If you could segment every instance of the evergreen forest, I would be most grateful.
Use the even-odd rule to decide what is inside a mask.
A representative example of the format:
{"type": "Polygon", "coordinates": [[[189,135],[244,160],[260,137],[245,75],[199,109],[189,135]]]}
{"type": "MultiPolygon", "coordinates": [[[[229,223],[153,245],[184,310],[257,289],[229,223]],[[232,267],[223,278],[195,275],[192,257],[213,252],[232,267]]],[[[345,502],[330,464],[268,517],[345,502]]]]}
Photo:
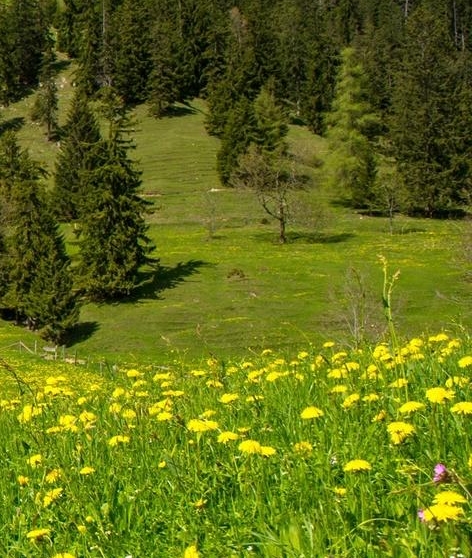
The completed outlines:
{"type": "Polygon", "coordinates": [[[280,224],[279,241],[285,244],[289,191],[304,188],[304,177],[294,172],[286,140],[289,125],[297,124],[326,139],[329,150],[323,169],[324,182],[344,204],[372,215],[403,215],[442,218],[465,216],[472,199],[472,7],[469,0],[314,0],[3,0],[0,4],[0,103],[5,107],[36,91],[31,117],[43,127],[48,142],[61,142],[51,182],[45,184],[46,171],[19,142],[13,126],[0,122],[0,298],[3,314],[40,332],[45,338],[58,342],[77,321],[83,301],[113,301],[131,296],[142,265],[157,265],[147,223],[148,202],[140,196],[142,173],[131,155],[133,123],[129,111],[143,103],[154,118],[174,117],[180,108],[196,98],[205,100],[205,130],[219,141],[216,167],[222,187],[253,189],[263,209],[280,224]],[[74,62],[74,94],[64,126],[59,126],[57,73],[62,63],[74,62]],[[61,230],[62,223],[73,225],[78,246],[73,267],[61,230]]]}

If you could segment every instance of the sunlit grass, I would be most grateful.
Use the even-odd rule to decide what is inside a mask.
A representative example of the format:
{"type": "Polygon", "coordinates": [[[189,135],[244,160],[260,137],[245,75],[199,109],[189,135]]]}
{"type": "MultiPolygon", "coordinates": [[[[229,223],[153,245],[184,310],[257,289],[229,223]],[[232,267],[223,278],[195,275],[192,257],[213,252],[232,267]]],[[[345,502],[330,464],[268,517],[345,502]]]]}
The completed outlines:
{"type": "Polygon", "coordinates": [[[165,367],[152,365],[116,368],[106,379],[85,371],[83,377],[51,362],[23,368],[19,359],[13,367],[29,390],[10,389],[1,400],[0,435],[2,454],[8,462],[8,472],[0,480],[2,496],[0,554],[13,557],[69,555],[77,557],[148,557],[198,555],[202,557],[256,556],[273,557],[325,556],[360,557],[396,556],[415,557],[469,556],[471,552],[472,497],[470,493],[472,444],[470,439],[472,347],[469,339],[440,333],[403,342],[396,350],[384,343],[354,351],[330,342],[307,348],[291,356],[267,349],[238,360],[211,359],[192,365],[174,362],[165,367]]]}

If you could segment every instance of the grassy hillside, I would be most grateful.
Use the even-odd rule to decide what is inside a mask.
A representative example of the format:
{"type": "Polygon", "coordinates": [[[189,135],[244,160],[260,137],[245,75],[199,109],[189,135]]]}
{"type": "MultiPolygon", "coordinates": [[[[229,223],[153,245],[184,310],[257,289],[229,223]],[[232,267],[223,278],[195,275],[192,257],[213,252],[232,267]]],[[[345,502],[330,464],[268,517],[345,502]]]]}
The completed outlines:
{"type": "MultiPolygon", "coordinates": [[[[463,279],[469,263],[463,261],[467,223],[397,218],[394,235],[389,234],[387,220],[356,214],[338,204],[319,184],[320,169],[314,164],[322,158],[325,147],[322,140],[300,127],[291,127],[290,143],[301,168],[313,176],[313,185],[297,197],[299,220],[289,227],[290,243],[281,247],[276,241],[276,225],[268,220],[251,193],[220,188],[215,170],[218,140],[207,135],[204,128],[205,103],[197,100],[186,107],[182,106],[177,116],[156,120],[149,117],[145,106],[135,110],[135,157],[143,173],[143,193],[153,204],[149,220],[161,267],[159,271],[143,270],[143,283],[131,300],[122,304],[86,305],[81,312],[81,325],[71,338],[71,350],[83,355],[98,354],[113,360],[167,360],[169,354],[178,359],[209,355],[232,356],[267,347],[281,348],[327,338],[350,339],[360,318],[369,337],[381,335],[385,327],[381,302],[382,272],[377,255],[385,255],[392,271],[402,271],[394,293],[395,313],[403,333],[442,328],[454,328],[471,323],[470,285],[463,279]]],[[[32,97],[1,111],[2,128],[16,127],[23,144],[52,171],[58,146],[47,142],[43,130],[28,120],[32,97]]],[[[72,71],[69,66],[58,79],[61,87],[61,123],[64,119],[71,93],[72,71]]],[[[74,253],[74,238],[65,227],[70,249],[74,253]]]]}

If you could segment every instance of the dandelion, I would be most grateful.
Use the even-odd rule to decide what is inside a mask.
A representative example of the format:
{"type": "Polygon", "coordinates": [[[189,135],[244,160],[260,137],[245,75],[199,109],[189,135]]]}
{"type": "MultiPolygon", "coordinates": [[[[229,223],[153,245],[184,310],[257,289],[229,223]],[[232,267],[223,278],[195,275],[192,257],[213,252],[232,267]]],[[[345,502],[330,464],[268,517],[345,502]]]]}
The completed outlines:
{"type": "Polygon", "coordinates": [[[217,388],[225,387],[224,386],[224,385],[221,381],[213,379],[206,381],[206,386],[210,388],[212,387],[217,388]]]}
{"type": "Polygon", "coordinates": [[[120,444],[124,444],[129,443],[130,439],[129,436],[123,435],[116,435],[109,439],[108,444],[109,446],[114,447],[118,446],[120,444]]]}
{"type": "Polygon", "coordinates": [[[360,400],[360,395],[356,393],[354,393],[346,397],[341,405],[344,409],[347,409],[351,407],[357,402],[360,400]]]}
{"type": "Polygon", "coordinates": [[[394,445],[400,445],[404,440],[415,432],[414,426],[408,423],[399,421],[397,422],[392,422],[387,426],[387,430],[390,434],[391,440],[394,445]]]}
{"type": "Polygon", "coordinates": [[[85,534],[87,531],[87,527],[84,525],[81,524],[77,525],[77,531],[81,534],[85,534]]]}
{"type": "Polygon", "coordinates": [[[156,417],[157,420],[162,422],[171,420],[173,417],[172,413],[171,413],[167,411],[163,411],[159,413],[158,413],[156,417]]]}
{"type": "Polygon", "coordinates": [[[57,553],[52,557],[55,558],[75,558],[75,555],[72,554],[67,552],[60,552],[62,553],[57,553]]]}
{"type": "Polygon", "coordinates": [[[228,404],[239,399],[239,395],[235,393],[225,393],[220,397],[219,401],[224,404],[228,404]]]}
{"type": "Polygon", "coordinates": [[[266,457],[271,456],[276,454],[276,449],[270,446],[261,446],[260,451],[259,453],[264,456],[266,457]]]}
{"type": "Polygon", "coordinates": [[[26,536],[29,540],[34,542],[42,540],[50,535],[51,531],[49,528],[39,528],[29,531],[26,535],[26,536]]]}
{"type": "Polygon", "coordinates": [[[302,441],[300,442],[294,443],[293,446],[294,452],[301,454],[307,455],[311,453],[313,451],[313,447],[311,443],[307,441],[302,441]]]}
{"type": "Polygon", "coordinates": [[[452,377],[447,379],[445,383],[446,387],[450,388],[454,386],[464,387],[469,384],[470,381],[468,377],[462,376],[454,376],[452,377]]]}
{"type": "Polygon", "coordinates": [[[163,460],[158,463],[158,468],[162,469],[166,467],[167,466],[167,462],[163,460]]]}
{"type": "Polygon", "coordinates": [[[27,459],[27,462],[31,467],[36,468],[42,463],[43,458],[41,454],[36,454],[27,459]]]}
{"type": "Polygon", "coordinates": [[[335,386],[330,390],[330,393],[335,394],[340,394],[345,393],[348,389],[347,385],[339,384],[335,386]]]}
{"type": "Polygon", "coordinates": [[[458,360],[458,365],[460,368],[464,368],[468,367],[472,365],[472,356],[465,356],[458,360]]]}
{"type": "Polygon", "coordinates": [[[433,501],[435,504],[448,505],[453,505],[465,503],[468,501],[462,495],[454,491],[450,490],[446,490],[441,492],[440,492],[434,497],[433,501]]]}
{"type": "Polygon", "coordinates": [[[134,421],[137,417],[137,416],[136,412],[132,409],[125,409],[122,413],[122,417],[127,421],[134,421]]]}
{"type": "Polygon", "coordinates": [[[191,419],[187,424],[187,429],[192,432],[204,432],[218,429],[218,424],[216,421],[196,419],[191,419]]]}
{"type": "Polygon", "coordinates": [[[143,373],[138,371],[139,370],[131,369],[129,370],[128,370],[126,374],[128,378],[138,378],[143,376],[143,373]]]}
{"type": "Polygon", "coordinates": [[[82,468],[81,468],[79,472],[80,475],[87,476],[92,474],[95,472],[95,468],[90,466],[86,466],[82,468]]]}
{"type": "Polygon", "coordinates": [[[43,499],[43,506],[44,508],[48,507],[51,503],[55,501],[61,496],[63,492],[63,488],[59,487],[51,490],[46,493],[43,499]]]}
{"type": "Polygon", "coordinates": [[[200,555],[197,549],[196,545],[191,545],[185,549],[184,556],[184,558],[200,558],[200,555]]]}
{"type": "Polygon", "coordinates": [[[200,498],[200,499],[193,503],[193,505],[196,509],[200,510],[203,509],[207,501],[202,498],[200,498]]]}
{"type": "Polygon", "coordinates": [[[347,489],[343,487],[335,487],[334,489],[334,493],[338,496],[342,497],[346,495],[347,491],[347,489]]]}
{"type": "Polygon", "coordinates": [[[260,453],[261,449],[261,447],[260,443],[254,440],[246,440],[242,442],[241,442],[238,447],[241,452],[251,454],[256,454],[260,453]]]}
{"type": "Polygon", "coordinates": [[[371,470],[372,466],[371,465],[368,461],[361,459],[355,459],[350,461],[344,466],[343,470],[346,472],[356,472],[367,471],[371,470]]]}
{"type": "Polygon", "coordinates": [[[435,387],[427,390],[426,393],[426,397],[430,402],[439,404],[443,404],[447,400],[453,399],[455,394],[452,390],[441,387],[435,387]]]}
{"type": "Polygon", "coordinates": [[[17,481],[19,485],[23,487],[28,485],[29,483],[29,479],[28,477],[23,475],[20,475],[17,477],[17,481]]]}
{"type": "Polygon", "coordinates": [[[217,438],[217,442],[220,443],[227,444],[228,442],[236,440],[240,438],[240,435],[234,432],[228,431],[224,431],[219,434],[217,438]]]}
{"type": "Polygon", "coordinates": [[[408,384],[408,380],[405,378],[398,378],[398,379],[392,382],[388,385],[388,387],[393,388],[402,388],[407,386],[408,384]]]}
{"type": "Polygon", "coordinates": [[[425,408],[425,404],[415,401],[409,401],[405,403],[398,409],[398,413],[405,414],[409,414],[425,408]]]}
{"type": "Polygon", "coordinates": [[[381,397],[377,394],[375,393],[371,393],[367,395],[362,397],[362,401],[367,403],[372,402],[378,401],[380,398],[381,397]]]}
{"type": "Polygon", "coordinates": [[[372,422],[380,422],[384,421],[387,416],[387,412],[385,410],[381,410],[372,418],[372,422]]]}
{"type": "Polygon", "coordinates": [[[472,402],[471,402],[463,401],[465,402],[460,402],[453,405],[450,409],[452,413],[461,414],[467,415],[472,414],[472,402]]]}
{"type": "Polygon", "coordinates": [[[419,510],[418,514],[421,520],[425,522],[435,521],[440,522],[451,520],[455,520],[459,519],[463,512],[462,508],[450,505],[440,504],[435,504],[423,510],[419,510]]]}
{"type": "Polygon", "coordinates": [[[125,389],[121,387],[118,387],[114,389],[112,393],[112,397],[113,399],[117,399],[125,395],[126,394],[126,390],[125,389]]]}
{"type": "Polygon", "coordinates": [[[327,341],[321,346],[324,348],[331,348],[335,346],[335,343],[332,341],[327,341]]]}
{"type": "Polygon", "coordinates": [[[59,469],[53,469],[45,475],[45,480],[48,484],[52,484],[54,483],[62,477],[62,471],[59,469]]]}
{"type": "Polygon", "coordinates": [[[320,409],[314,406],[309,406],[302,411],[300,415],[302,419],[307,420],[322,417],[325,413],[320,409]]]}

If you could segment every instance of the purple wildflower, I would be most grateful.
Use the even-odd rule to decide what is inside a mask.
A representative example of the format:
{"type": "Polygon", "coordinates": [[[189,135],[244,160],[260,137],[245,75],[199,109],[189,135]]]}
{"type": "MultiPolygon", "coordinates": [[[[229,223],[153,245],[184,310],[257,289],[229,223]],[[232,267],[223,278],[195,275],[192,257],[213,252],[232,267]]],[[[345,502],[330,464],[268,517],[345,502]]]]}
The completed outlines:
{"type": "Polygon", "coordinates": [[[423,509],[419,509],[417,513],[418,517],[421,520],[419,521],[425,522],[424,510],[423,509]]]}
{"type": "Polygon", "coordinates": [[[434,473],[433,482],[437,483],[441,483],[448,482],[450,479],[450,474],[447,468],[444,464],[440,463],[438,463],[434,468],[434,473]]]}

